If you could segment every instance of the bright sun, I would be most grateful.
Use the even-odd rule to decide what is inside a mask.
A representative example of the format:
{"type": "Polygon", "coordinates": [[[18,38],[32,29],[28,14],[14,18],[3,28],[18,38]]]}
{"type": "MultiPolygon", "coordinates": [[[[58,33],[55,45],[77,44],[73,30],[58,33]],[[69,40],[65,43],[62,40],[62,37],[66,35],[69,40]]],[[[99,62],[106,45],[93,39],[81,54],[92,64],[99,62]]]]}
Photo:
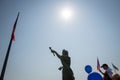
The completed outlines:
{"type": "Polygon", "coordinates": [[[71,9],[67,8],[63,8],[61,11],[61,17],[65,20],[70,20],[71,19],[73,15],[73,11],[71,9]]]}

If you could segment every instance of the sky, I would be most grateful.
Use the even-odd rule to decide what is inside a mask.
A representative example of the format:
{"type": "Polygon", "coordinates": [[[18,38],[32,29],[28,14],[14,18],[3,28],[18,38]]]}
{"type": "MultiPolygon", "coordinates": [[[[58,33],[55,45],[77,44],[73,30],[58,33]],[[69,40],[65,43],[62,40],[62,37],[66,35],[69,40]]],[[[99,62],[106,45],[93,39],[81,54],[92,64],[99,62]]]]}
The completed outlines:
{"type": "MultiPolygon", "coordinates": [[[[93,69],[93,72],[98,72],[96,67],[97,65],[97,58],[98,56],[101,65],[105,63],[108,64],[111,69],[113,69],[111,62],[115,65],[120,69],[120,13],[120,0],[0,0],[0,72],[2,69],[2,67],[8,46],[13,26],[18,12],[20,12],[20,15],[18,21],[17,27],[15,33],[15,40],[12,45],[8,62],[5,74],[4,80],[62,80],[62,73],[57,69],[62,65],[60,61],[57,57],[52,55],[49,49],[51,47],[56,50],[60,55],[63,49],[67,49],[71,58],[71,67],[73,71],[76,80],[87,80],[87,74],[84,69],[86,65],[91,65],[93,69]],[[61,10],[68,8],[72,11],[72,15],[69,19],[65,19],[65,18],[61,16],[61,10]]],[[[116,72],[120,74],[120,71],[116,72]]],[[[103,69],[100,70],[104,71],[103,69]]]]}

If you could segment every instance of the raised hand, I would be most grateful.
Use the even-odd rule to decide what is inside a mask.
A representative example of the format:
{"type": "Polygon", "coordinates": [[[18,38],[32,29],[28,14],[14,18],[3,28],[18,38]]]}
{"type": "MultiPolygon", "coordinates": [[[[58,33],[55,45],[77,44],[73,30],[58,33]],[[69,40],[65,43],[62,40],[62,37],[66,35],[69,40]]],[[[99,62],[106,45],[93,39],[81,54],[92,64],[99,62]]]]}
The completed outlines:
{"type": "Polygon", "coordinates": [[[53,50],[50,46],[49,48],[53,54],[55,56],[54,52],[55,53],[57,51],[53,50]]]}

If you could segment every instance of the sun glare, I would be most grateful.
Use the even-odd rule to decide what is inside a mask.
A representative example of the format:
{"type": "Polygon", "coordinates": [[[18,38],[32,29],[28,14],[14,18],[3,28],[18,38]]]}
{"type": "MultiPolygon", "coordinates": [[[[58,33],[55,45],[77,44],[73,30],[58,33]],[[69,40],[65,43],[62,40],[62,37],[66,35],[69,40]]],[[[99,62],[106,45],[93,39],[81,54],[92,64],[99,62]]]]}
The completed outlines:
{"type": "Polygon", "coordinates": [[[65,8],[61,10],[61,17],[65,20],[70,20],[72,18],[73,14],[72,10],[68,8],[65,8]]]}

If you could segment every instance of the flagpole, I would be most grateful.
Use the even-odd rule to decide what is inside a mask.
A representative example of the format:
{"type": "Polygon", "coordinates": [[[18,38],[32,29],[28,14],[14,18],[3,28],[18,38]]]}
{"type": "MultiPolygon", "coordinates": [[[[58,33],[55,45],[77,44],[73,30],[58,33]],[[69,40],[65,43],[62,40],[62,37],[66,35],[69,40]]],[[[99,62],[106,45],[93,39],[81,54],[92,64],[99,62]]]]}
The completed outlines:
{"type": "Polygon", "coordinates": [[[8,48],[5,58],[2,69],[1,73],[0,80],[4,80],[4,76],[7,64],[9,56],[12,43],[14,33],[16,26],[19,15],[19,13],[18,13],[15,23],[13,27],[13,31],[12,32],[11,37],[8,48]]]}
{"type": "Polygon", "coordinates": [[[12,42],[12,38],[11,37],[10,41],[7,52],[5,58],[5,59],[2,70],[0,78],[0,80],[3,80],[4,78],[4,76],[7,64],[8,60],[9,54],[11,47],[12,42]]]}
{"type": "Polygon", "coordinates": [[[119,70],[112,62],[113,70],[114,68],[114,73],[117,74],[117,70],[119,70]]]}
{"type": "Polygon", "coordinates": [[[114,68],[114,73],[117,74],[116,70],[114,68]]]}
{"type": "Polygon", "coordinates": [[[97,59],[97,70],[100,71],[100,64],[98,56],[97,59]]]}

